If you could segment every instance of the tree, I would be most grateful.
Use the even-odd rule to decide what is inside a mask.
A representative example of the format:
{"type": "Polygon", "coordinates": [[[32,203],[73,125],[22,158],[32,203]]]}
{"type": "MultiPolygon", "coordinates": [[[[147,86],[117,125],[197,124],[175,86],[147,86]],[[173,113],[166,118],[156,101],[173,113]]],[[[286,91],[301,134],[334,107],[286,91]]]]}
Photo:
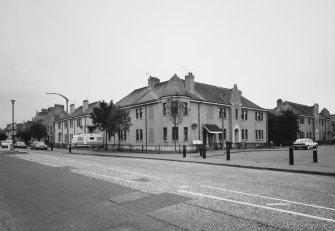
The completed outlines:
{"type": "Polygon", "coordinates": [[[22,139],[26,143],[31,140],[31,132],[30,127],[31,126],[27,127],[23,130],[18,130],[16,135],[17,137],[22,139]]]}
{"type": "Polygon", "coordinates": [[[170,96],[167,100],[166,105],[166,115],[169,117],[173,124],[173,138],[175,146],[175,149],[176,151],[177,133],[179,125],[183,122],[185,115],[187,115],[189,111],[189,108],[187,107],[187,103],[180,100],[180,96],[178,95],[174,96],[170,96]]]}
{"type": "Polygon", "coordinates": [[[8,137],[6,133],[5,135],[5,133],[1,131],[0,134],[0,140],[6,140],[8,137]]]}
{"type": "Polygon", "coordinates": [[[37,140],[41,140],[40,139],[47,136],[47,130],[46,126],[42,124],[39,122],[33,122],[30,127],[30,131],[31,137],[36,138],[37,140]]]}
{"type": "Polygon", "coordinates": [[[269,140],[274,142],[275,145],[291,145],[297,137],[298,127],[298,121],[297,123],[298,116],[294,114],[294,112],[290,110],[286,110],[280,115],[276,115],[272,113],[269,113],[269,140]]]}
{"type": "MultiPolygon", "coordinates": [[[[129,129],[131,125],[131,119],[129,116],[129,112],[124,110],[119,106],[115,105],[112,100],[108,105],[107,103],[103,101],[99,105],[99,107],[95,107],[92,112],[91,115],[92,121],[95,126],[98,127],[104,131],[106,131],[106,144],[105,148],[107,149],[107,133],[115,135],[117,133],[119,134],[121,130],[125,129],[129,129]]],[[[120,141],[120,136],[119,139],[120,141]]]]}

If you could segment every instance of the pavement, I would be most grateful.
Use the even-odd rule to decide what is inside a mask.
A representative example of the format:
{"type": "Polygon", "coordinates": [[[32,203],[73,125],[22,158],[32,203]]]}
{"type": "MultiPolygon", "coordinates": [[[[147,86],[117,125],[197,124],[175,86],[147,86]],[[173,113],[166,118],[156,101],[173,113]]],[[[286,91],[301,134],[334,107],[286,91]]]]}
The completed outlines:
{"type": "MultiPolygon", "coordinates": [[[[204,158],[198,153],[187,153],[185,158],[182,153],[180,154],[144,153],[118,152],[108,151],[97,151],[78,149],[72,149],[71,154],[103,156],[130,158],[137,158],[170,161],[186,162],[203,164],[245,168],[278,171],[298,173],[322,175],[335,176],[335,146],[320,146],[317,150],[318,158],[318,162],[314,163],[313,160],[313,150],[294,150],[294,165],[289,165],[289,152],[288,148],[268,149],[244,150],[231,150],[230,156],[230,160],[227,160],[226,150],[214,150],[206,152],[206,158],[204,158]]],[[[55,149],[51,152],[56,153],[69,154],[68,150],[60,149],[55,149]]],[[[27,150],[16,150],[15,153],[27,153],[27,150]]],[[[8,151],[1,151],[2,153],[11,153],[8,151]]]]}

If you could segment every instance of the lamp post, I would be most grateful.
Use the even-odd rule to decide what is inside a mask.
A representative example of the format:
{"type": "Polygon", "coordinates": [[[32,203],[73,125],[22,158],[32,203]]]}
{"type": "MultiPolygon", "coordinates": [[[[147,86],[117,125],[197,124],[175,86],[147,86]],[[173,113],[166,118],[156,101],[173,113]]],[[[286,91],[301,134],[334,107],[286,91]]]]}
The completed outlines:
{"type": "MultiPolygon", "coordinates": [[[[62,97],[66,100],[66,113],[68,116],[68,102],[69,102],[68,98],[63,95],[56,93],[45,93],[48,94],[58,95],[62,97]]],[[[67,122],[67,144],[68,146],[70,142],[69,139],[69,125],[67,122]]]]}
{"type": "Polygon", "coordinates": [[[15,140],[14,139],[15,136],[14,131],[14,106],[15,100],[11,100],[12,104],[12,134],[13,144],[15,140]]]}

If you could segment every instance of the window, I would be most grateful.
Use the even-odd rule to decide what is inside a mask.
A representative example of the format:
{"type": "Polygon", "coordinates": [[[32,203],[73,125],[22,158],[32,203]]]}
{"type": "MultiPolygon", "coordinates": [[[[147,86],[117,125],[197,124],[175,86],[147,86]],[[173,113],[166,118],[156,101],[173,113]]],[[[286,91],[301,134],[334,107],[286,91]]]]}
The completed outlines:
{"type": "Polygon", "coordinates": [[[136,108],[136,119],[142,119],[143,117],[143,109],[142,108],[138,108],[137,110],[136,108]]]}
{"type": "Polygon", "coordinates": [[[248,138],[248,129],[242,129],[242,140],[247,140],[248,138]]]}
{"type": "Polygon", "coordinates": [[[163,127],[163,140],[166,141],[167,141],[167,127],[163,127]]]}
{"type": "MultiPolygon", "coordinates": [[[[224,140],[226,140],[226,129],[224,129],[224,140]]],[[[222,133],[219,133],[219,140],[222,140],[222,133]]]]}
{"type": "Polygon", "coordinates": [[[136,141],[142,141],[143,139],[143,129],[137,129],[136,132],[136,141]]]}
{"type": "Polygon", "coordinates": [[[236,109],[235,112],[235,119],[238,119],[238,109],[236,109]]]}
{"type": "Polygon", "coordinates": [[[166,115],[166,103],[163,103],[163,115],[166,115]]]}
{"type": "Polygon", "coordinates": [[[184,127],[184,141],[187,141],[188,139],[188,127],[184,127]]]}
{"type": "Polygon", "coordinates": [[[311,120],[312,119],[308,118],[308,125],[311,125],[311,120]]]}
{"type": "Polygon", "coordinates": [[[263,121],[263,112],[255,112],[255,120],[258,121],[263,121]]]}
{"type": "Polygon", "coordinates": [[[299,123],[302,124],[306,123],[304,121],[304,117],[300,117],[299,119],[299,123]]]}
{"type": "Polygon", "coordinates": [[[123,140],[127,140],[127,131],[125,129],[123,132],[123,140]]]}
{"type": "Polygon", "coordinates": [[[70,142],[72,142],[73,136],[73,134],[70,134],[70,142]]]}
{"type": "Polygon", "coordinates": [[[222,118],[222,111],[223,113],[224,118],[226,118],[226,108],[219,108],[219,118],[222,118]]]}
{"type": "Polygon", "coordinates": [[[177,115],[178,113],[178,102],[172,102],[172,103],[171,107],[172,105],[171,114],[173,115],[177,115]]]}
{"type": "Polygon", "coordinates": [[[172,140],[179,140],[178,133],[178,127],[172,127],[172,140]]]}
{"type": "Polygon", "coordinates": [[[242,110],[241,113],[241,119],[243,120],[247,120],[248,118],[248,111],[244,110],[242,110]]]}
{"type": "Polygon", "coordinates": [[[77,119],[77,127],[82,127],[81,119],[77,119]]]}
{"type": "Polygon", "coordinates": [[[143,117],[143,112],[141,107],[139,110],[139,118],[142,119],[143,117]]]}
{"type": "Polygon", "coordinates": [[[73,120],[71,118],[70,123],[70,128],[74,127],[73,126],[73,120]]]}
{"type": "Polygon", "coordinates": [[[61,122],[58,122],[58,129],[61,129],[61,122]]]}
{"type": "Polygon", "coordinates": [[[256,134],[256,140],[263,140],[264,138],[264,131],[262,130],[255,130],[256,134]]]}
{"type": "Polygon", "coordinates": [[[68,121],[64,121],[64,125],[66,129],[68,125],[68,121]]]}
{"type": "Polygon", "coordinates": [[[183,114],[186,115],[188,114],[188,106],[187,102],[183,102],[183,114]]]}
{"type": "Polygon", "coordinates": [[[324,126],[324,121],[325,120],[321,119],[319,121],[319,126],[324,126]]]}

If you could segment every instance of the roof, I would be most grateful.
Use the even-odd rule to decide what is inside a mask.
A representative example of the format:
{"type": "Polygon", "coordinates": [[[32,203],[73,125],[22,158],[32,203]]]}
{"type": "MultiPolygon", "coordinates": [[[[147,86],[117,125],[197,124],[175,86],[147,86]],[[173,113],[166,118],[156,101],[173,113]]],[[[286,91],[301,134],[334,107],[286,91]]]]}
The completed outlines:
{"type": "Polygon", "coordinates": [[[287,101],[285,101],[284,104],[289,105],[295,114],[307,116],[313,117],[314,115],[314,106],[309,106],[295,103],[287,101]]]}
{"type": "MultiPolygon", "coordinates": [[[[185,80],[180,79],[176,74],[168,81],[157,83],[154,87],[150,88],[149,86],[137,89],[132,92],[118,102],[116,103],[122,107],[134,106],[141,104],[153,102],[159,100],[164,97],[177,95],[189,97],[192,100],[196,100],[227,105],[231,105],[234,88],[230,89],[207,84],[202,83],[194,82],[194,92],[190,92],[186,89],[185,84],[185,80]]],[[[245,107],[257,109],[264,109],[242,96],[241,99],[242,107],[245,107]]]]}
{"type": "Polygon", "coordinates": [[[78,117],[86,115],[90,115],[91,112],[93,112],[93,108],[96,107],[98,107],[100,103],[100,101],[99,101],[92,103],[88,104],[88,109],[84,111],[83,110],[83,106],[81,106],[75,109],[74,113],[68,115],[62,116],[58,118],[55,118],[55,121],[62,120],[70,118],[78,117]]]}
{"type": "Polygon", "coordinates": [[[222,129],[215,124],[203,124],[203,127],[208,131],[206,132],[213,133],[222,133],[222,129]]]}

